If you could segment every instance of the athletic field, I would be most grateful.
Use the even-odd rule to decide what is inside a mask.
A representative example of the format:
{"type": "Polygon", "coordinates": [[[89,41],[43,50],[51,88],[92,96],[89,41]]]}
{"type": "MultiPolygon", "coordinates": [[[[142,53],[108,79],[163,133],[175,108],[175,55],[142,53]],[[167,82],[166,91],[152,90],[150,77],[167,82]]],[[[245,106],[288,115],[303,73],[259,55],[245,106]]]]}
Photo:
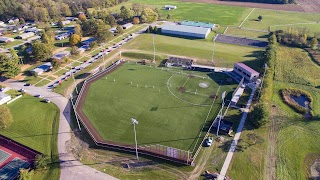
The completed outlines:
{"type": "Polygon", "coordinates": [[[233,82],[227,82],[228,76],[221,73],[186,71],[179,69],[156,68],[148,65],[142,65],[131,62],[118,67],[118,69],[95,82],[91,85],[83,107],[84,112],[104,140],[123,144],[134,145],[134,133],[131,118],[137,119],[139,123],[136,127],[138,145],[150,145],[159,144],[181,149],[193,151],[202,139],[198,140],[199,133],[207,131],[208,126],[219,110],[221,102],[221,93],[227,90],[229,100],[233,89],[238,85],[233,82]],[[218,87],[222,80],[222,87],[218,87]],[[214,98],[216,93],[218,93],[218,97],[214,98]]]}

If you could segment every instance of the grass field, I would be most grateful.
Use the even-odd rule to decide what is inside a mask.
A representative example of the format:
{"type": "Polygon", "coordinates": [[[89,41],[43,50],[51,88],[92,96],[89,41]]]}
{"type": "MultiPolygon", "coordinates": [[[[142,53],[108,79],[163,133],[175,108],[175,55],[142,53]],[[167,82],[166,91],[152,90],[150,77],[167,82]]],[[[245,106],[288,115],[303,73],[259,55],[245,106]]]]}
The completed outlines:
{"type": "Polygon", "coordinates": [[[171,21],[182,20],[190,20],[208,22],[216,24],[225,25],[238,25],[241,20],[250,12],[249,8],[230,6],[219,5],[202,3],[186,2],[175,1],[167,0],[158,1],[154,0],[131,0],[131,1],[123,3],[117,6],[107,9],[113,12],[120,11],[120,6],[124,5],[130,8],[132,3],[138,3],[158,8],[160,11],[162,19],[165,19],[169,12],[172,16],[171,21]],[[172,10],[170,11],[164,10],[164,5],[168,4],[177,6],[177,10],[172,10]]]}
{"type": "MultiPolygon", "coordinates": [[[[160,55],[173,55],[186,56],[198,60],[198,64],[199,63],[211,64],[212,55],[213,43],[201,40],[192,40],[181,38],[167,36],[161,35],[155,35],[155,41],[156,53],[160,55]]],[[[258,62],[258,58],[262,55],[261,49],[249,47],[239,46],[219,43],[215,43],[215,50],[214,61],[217,67],[233,67],[234,62],[243,62],[250,66],[256,67],[262,65],[258,62]]],[[[131,50],[140,50],[146,53],[153,54],[152,35],[148,34],[142,34],[133,40],[124,45],[122,49],[131,50]]]]}
{"type": "MultiPolygon", "coordinates": [[[[127,63],[115,71],[107,76],[108,79],[103,78],[91,85],[83,110],[104,139],[127,144],[134,144],[133,130],[130,119],[135,118],[139,121],[139,125],[136,126],[137,130],[138,145],[160,144],[191,151],[196,146],[197,136],[201,130],[209,113],[210,120],[216,114],[221,102],[219,97],[215,102],[211,112],[209,112],[212,101],[208,96],[217,92],[220,80],[225,80],[227,75],[212,73],[212,74],[197,72],[193,73],[205,77],[205,79],[197,77],[188,78],[188,76],[150,67],[127,63]],[[204,82],[210,86],[206,89],[201,89],[198,84],[204,82]],[[184,84],[186,89],[185,93],[180,92],[178,88],[184,84]],[[197,95],[194,93],[197,88],[197,95]],[[108,106],[103,105],[107,102],[108,106]]],[[[226,84],[220,87],[219,94],[225,91],[230,92],[237,84],[226,84]]]]}
{"type": "MultiPolygon", "coordinates": [[[[40,102],[40,99],[36,98],[26,95],[10,104],[6,106],[8,106],[13,116],[13,122],[11,126],[5,129],[0,132],[1,134],[10,138],[16,141],[40,152],[52,158],[52,162],[56,162],[58,157],[57,156],[58,152],[57,147],[57,134],[59,122],[59,110],[54,104],[50,103],[46,103],[40,102]]],[[[37,179],[58,179],[60,174],[59,165],[57,164],[52,164],[50,169],[37,171],[34,178],[37,179]]]]}
{"type": "MultiPolygon", "coordinates": [[[[269,26],[280,25],[284,25],[302,23],[313,23],[319,21],[320,15],[320,14],[312,13],[295,12],[285,11],[280,11],[261,9],[255,9],[253,12],[242,26],[244,28],[248,28],[259,29],[268,30],[269,26]],[[263,18],[262,22],[257,21],[257,19],[260,14],[263,18]]],[[[320,31],[319,28],[318,31],[320,31]]]]}
{"type": "Polygon", "coordinates": [[[285,31],[293,28],[296,29],[307,29],[308,31],[308,35],[310,36],[314,36],[314,33],[320,33],[320,24],[318,23],[314,24],[299,24],[287,26],[274,26],[270,29],[273,31],[278,30],[283,30],[285,31]]]}

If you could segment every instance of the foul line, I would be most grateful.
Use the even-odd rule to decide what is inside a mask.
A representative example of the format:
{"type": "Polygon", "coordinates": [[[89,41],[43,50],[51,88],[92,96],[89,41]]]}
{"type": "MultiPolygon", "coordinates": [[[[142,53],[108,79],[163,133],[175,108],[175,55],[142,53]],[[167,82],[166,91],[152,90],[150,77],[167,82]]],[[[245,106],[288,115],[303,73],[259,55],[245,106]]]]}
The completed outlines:
{"type": "Polygon", "coordinates": [[[247,16],[242,22],[239,26],[239,29],[241,27],[246,20],[252,13],[255,9],[254,7],[249,14],[247,16]]]}

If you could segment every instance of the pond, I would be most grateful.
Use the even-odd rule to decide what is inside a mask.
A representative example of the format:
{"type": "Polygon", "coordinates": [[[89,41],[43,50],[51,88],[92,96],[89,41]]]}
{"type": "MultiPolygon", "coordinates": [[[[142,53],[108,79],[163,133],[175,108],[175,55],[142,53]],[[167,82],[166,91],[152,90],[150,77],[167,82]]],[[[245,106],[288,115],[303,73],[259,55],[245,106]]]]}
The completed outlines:
{"type": "Polygon", "coordinates": [[[306,96],[303,95],[297,96],[292,95],[290,96],[292,100],[293,100],[301,106],[306,108],[308,109],[308,113],[304,116],[308,117],[311,117],[310,111],[311,109],[310,105],[310,101],[308,100],[306,96]]]}

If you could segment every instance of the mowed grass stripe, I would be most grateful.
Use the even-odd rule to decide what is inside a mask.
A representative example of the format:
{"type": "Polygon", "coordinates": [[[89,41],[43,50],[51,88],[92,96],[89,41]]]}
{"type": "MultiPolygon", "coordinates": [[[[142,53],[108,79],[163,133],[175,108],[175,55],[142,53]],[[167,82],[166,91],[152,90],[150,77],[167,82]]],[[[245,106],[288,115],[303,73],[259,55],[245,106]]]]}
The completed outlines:
{"type": "MultiPolygon", "coordinates": [[[[137,137],[139,145],[160,144],[182,149],[185,150],[192,149],[195,145],[196,137],[201,129],[210,108],[208,107],[193,106],[178,99],[171,95],[167,88],[167,81],[172,74],[171,72],[150,67],[133,64],[125,64],[112,73],[94,83],[90,88],[83,110],[90,119],[93,124],[105,140],[124,143],[125,144],[134,144],[133,128],[131,122],[131,118],[135,118],[140,122],[137,126],[137,137]],[[146,89],[145,85],[149,86],[146,89]]],[[[213,117],[219,107],[219,100],[214,106],[213,110],[210,114],[211,120],[213,117]]],[[[198,98],[196,95],[191,98],[198,98]]]]}

